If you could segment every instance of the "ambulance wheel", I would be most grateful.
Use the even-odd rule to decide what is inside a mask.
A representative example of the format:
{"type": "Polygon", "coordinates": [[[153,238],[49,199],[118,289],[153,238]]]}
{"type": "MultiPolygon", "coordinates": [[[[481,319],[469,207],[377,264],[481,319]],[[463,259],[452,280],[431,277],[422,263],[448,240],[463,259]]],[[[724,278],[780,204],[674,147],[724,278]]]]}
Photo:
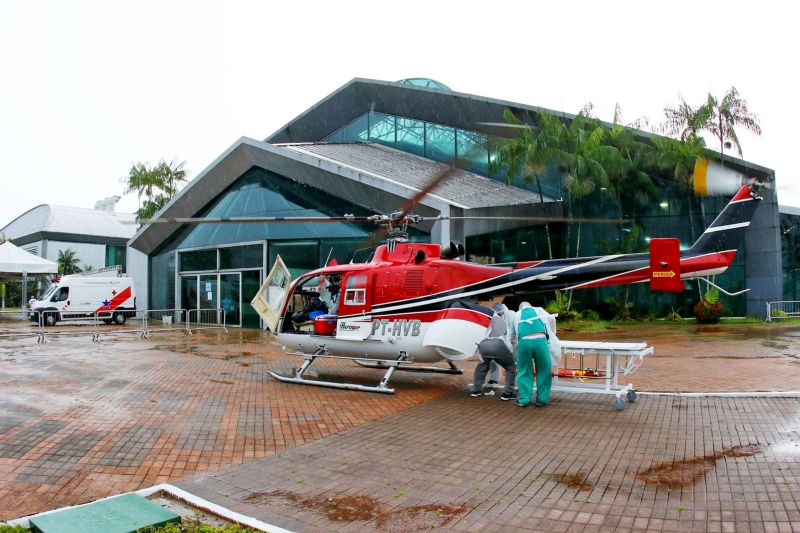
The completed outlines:
{"type": "Polygon", "coordinates": [[[44,325],[48,327],[51,327],[56,325],[58,317],[54,314],[53,313],[49,313],[44,315],[44,325]]]}
{"type": "Polygon", "coordinates": [[[638,394],[637,396],[637,392],[635,389],[631,389],[627,391],[627,397],[628,401],[633,402],[637,401],[638,394]]]}
{"type": "Polygon", "coordinates": [[[124,313],[114,313],[113,318],[114,323],[117,325],[124,325],[126,321],[126,317],[124,313]]]}
{"type": "Polygon", "coordinates": [[[619,397],[616,397],[612,402],[612,407],[617,410],[623,410],[625,407],[626,402],[623,398],[619,397]]]}

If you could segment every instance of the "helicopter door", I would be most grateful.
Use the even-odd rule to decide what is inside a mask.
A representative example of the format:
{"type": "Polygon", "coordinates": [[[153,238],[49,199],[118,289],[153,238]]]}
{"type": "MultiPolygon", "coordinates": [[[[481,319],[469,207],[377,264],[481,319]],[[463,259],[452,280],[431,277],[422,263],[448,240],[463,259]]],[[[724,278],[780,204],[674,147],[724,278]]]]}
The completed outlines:
{"type": "Polygon", "coordinates": [[[371,334],[371,317],[365,315],[370,308],[371,298],[368,292],[371,273],[361,271],[352,272],[344,278],[339,301],[339,316],[350,316],[352,317],[338,320],[336,338],[356,340],[362,340],[371,334]]]}
{"type": "Polygon", "coordinates": [[[269,274],[251,302],[252,307],[256,310],[270,330],[275,333],[280,316],[280,312],[282,308],[289,288],[291,283],[291,275],[279,255],[278,255],[274,264],[269,274]]]}

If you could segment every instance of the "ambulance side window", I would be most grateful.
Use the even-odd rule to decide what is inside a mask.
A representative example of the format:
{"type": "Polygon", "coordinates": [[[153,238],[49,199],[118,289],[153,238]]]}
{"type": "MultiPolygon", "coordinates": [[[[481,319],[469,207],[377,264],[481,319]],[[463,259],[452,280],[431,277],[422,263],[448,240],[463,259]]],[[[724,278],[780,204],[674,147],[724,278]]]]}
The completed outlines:
{"type": "Polygon", "coordinates": [[[63,287],[59,289],[59,290],[51,299],[52,302],[59,302],[68,300],[69,296],[69,287],[63,287]]]}

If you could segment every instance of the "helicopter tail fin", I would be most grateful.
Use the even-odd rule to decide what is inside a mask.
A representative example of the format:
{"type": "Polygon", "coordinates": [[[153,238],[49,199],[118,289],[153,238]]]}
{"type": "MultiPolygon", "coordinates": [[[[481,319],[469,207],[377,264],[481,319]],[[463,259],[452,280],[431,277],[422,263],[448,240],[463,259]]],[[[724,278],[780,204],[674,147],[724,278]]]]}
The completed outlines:
{"type": "Polygon", "coordinates": [[[753,183],[749,185],[744,185],[693,245],[689,250],[689,256],[695,256],[726,251],[735,251],[741,243],[757,208],[762,198],[757,195],[757,186],[753,183]]]}

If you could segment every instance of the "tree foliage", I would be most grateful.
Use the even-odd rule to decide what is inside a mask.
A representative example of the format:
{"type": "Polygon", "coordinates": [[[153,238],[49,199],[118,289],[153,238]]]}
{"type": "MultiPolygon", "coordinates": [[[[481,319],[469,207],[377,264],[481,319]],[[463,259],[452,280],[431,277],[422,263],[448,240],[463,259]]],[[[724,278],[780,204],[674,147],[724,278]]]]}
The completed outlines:
{"type": "Polygon", "coordinates": [[[176,195],[181,185],[187,178],[187,172],[185,168],[185,162],[167,162],[162,159],[159,163],[151,167],[144,163],[135,163],[131,168],[127,177],[124,181],[126,186],[125,193],[135,192],[138,196],[140,201],[140,207],[136,212],[137,220],[143,221],[151,218],[176,195]]]}
{"type": "Polygon", "coordinates": [[[81,272],[81,270],[78,266],[80,259],[76,256],[76,252],[68,248],[60,251],[59,250],[57,260],[58,272],[63,275],[67,275],[81,272]]]}
{"type": "Polygon", "coordinates": [[[709,93],[704,103],[696,107],[689,106],[681,97],[679,104],[674,107],[667,106],[664,110],[666,120],[662,125],[662,129],[665,133],[677,136],[682,141],[689,141],[694,138],[698,138],[702,132],[710,133],[719,143],[719,151],[721,155],[726,150],[735,147],[740,157],[743,153],[736,129],[739,125],[757,135],[762,135],[758,117],[749,111],[746,100],[741,97],[735,87],[731,87],[722,98],[718,99],[709,93]]]}

